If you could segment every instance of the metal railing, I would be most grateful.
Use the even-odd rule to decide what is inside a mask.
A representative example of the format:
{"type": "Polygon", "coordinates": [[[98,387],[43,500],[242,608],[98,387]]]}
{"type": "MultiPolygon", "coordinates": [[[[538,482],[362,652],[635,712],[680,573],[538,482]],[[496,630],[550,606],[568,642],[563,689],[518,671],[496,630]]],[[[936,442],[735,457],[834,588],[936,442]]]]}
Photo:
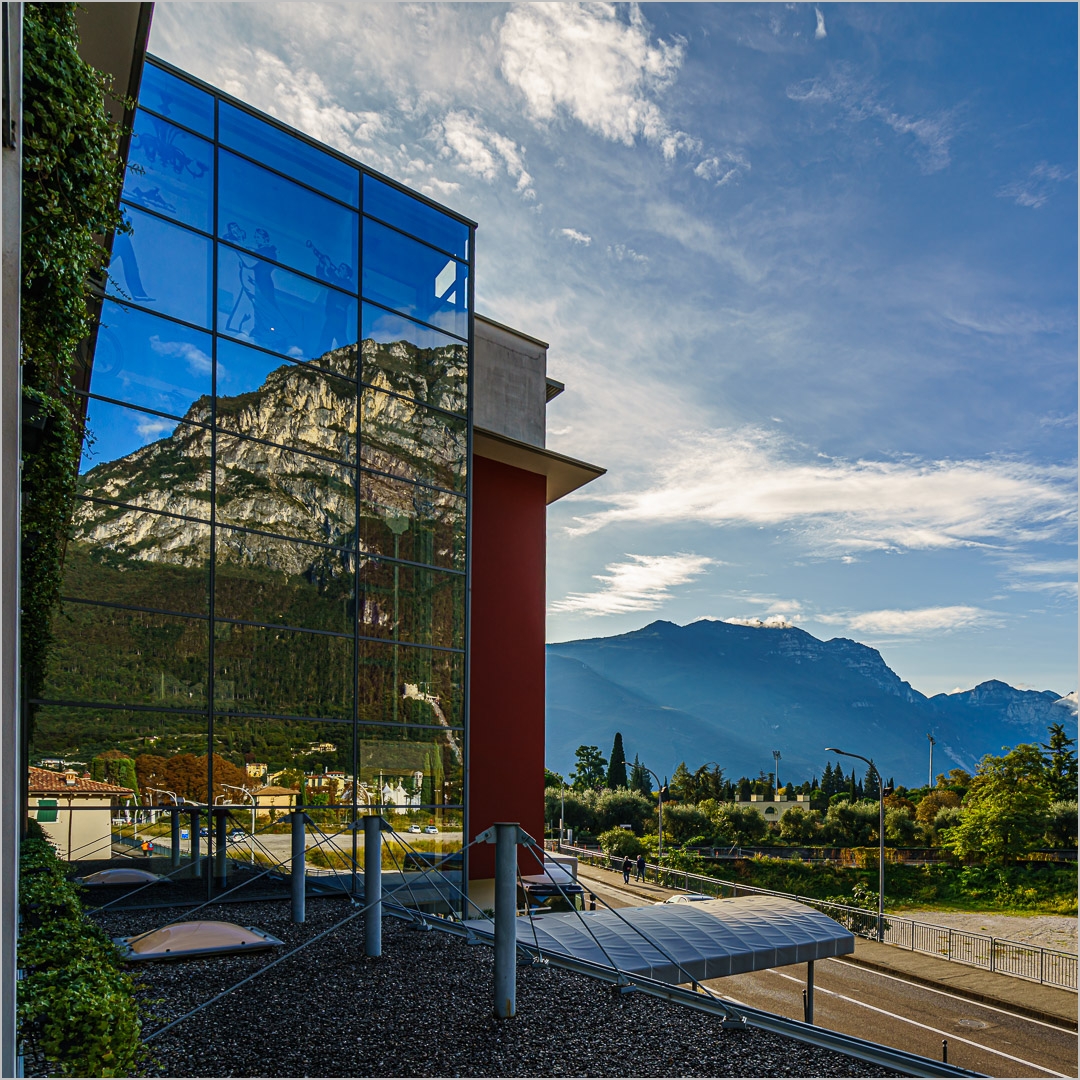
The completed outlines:
{"type": "MultiPolygon", "coordinates": [[[[1073,953],[920,922],[900,916],[887,915],[884,924],[884,943],[1010,976],[1071,990],[1078,989],[1078,956],[1073,953]]],[[[876,940],[877,911],[738,883],[669,867],[646,864],[646,877],[665,887],[720,897],[763,895],[782,897],[808,905],[828,915],[858,936],[876,940]]],[[[559,851],[577,856],[579,863],[614,870],[621,870],[622,857],[562,844],[559,851]]]]}

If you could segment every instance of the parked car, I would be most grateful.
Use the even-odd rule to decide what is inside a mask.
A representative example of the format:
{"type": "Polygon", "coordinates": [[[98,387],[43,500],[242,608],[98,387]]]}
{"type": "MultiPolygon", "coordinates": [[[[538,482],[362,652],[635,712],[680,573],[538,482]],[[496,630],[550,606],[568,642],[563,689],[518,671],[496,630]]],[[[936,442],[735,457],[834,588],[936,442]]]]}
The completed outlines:
{"type": "Polygon", "coordinates": [[[417,824],[411,824],[408,828],[408,833],[421,833],[421,826],[417,824]]]}
{"type": "Polygon", "coordinates": [[[247,833],[242,828],[236,827],[228,832],[228,839],[234,841],[246,839],[247,833]]]}
{"type": "Polygon", "coordinates": [[[708,895],[688,893],[690,894],[681,894],[669,897],[658,903],[667,904],[680,904],[700,902],[716,899],[708,895]]]}
{"type": "Polygon", "coordinates": [[[436,825],[428,825],[424,827],[424,833],[429,834],[438,834],[439,830],[436,825]]]}
{"type": "Polygon", "coordinates": [[[199,830],[199,837],[209,837],[210,834],[208,826],[201,826],[199,830]]]}

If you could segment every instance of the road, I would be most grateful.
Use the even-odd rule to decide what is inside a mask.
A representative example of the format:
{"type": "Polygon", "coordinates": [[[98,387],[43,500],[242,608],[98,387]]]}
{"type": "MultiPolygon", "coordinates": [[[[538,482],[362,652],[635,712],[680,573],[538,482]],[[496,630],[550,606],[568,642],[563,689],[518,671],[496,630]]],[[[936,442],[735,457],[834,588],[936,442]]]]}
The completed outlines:
{"type": "MultiPolygon", "coordinates": [[[[815,963],[815,1024],[940,1060],[943,1039],[947,1039],[949,1063],[998,1077],[1078,1076],[1077,1036],[1074,1030],[1022,1017],[1005,1009],[984,1005],[957,995],[915,984],[900,977],[866,969],[842,958],[815,963]]],[[[805,964],[713,980],[704,985],[725,999],[801,1021],[806,971],[805,964]]],[[[642,898],[611,875],[579,868],[579,880],[612,907],[639,906],[670,895],[672,891],[649,885],[649,898],[642,898]]]]}

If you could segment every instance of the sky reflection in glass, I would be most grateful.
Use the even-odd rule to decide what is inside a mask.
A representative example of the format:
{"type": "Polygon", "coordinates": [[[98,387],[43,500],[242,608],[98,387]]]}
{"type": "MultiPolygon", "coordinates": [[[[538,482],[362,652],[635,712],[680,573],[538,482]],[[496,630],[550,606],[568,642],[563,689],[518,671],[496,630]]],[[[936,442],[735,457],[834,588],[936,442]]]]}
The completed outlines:
{"type": "Polygon", "coordinates": [[[214,128],[214,100],[209,94],[167,72],[151,64],[146,64],[143,69],[139,95],[139,103],[167,117],[212,139],[214,128]]]}
{"type": "Polygon", "coordinates": [[[462,259],[468,259],[469,227],[421,201],[369,175],[365,175],[363,182],[364,212],[415,236],[462,259]]]}

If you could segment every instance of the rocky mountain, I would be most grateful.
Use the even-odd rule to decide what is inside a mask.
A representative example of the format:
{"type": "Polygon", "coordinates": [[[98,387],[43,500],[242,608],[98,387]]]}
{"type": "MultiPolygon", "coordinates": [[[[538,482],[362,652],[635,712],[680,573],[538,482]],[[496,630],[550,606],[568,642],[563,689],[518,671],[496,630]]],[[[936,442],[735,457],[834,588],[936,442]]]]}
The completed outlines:
{"type": "Polygon", "coordinates": [[[629,758],[635,755],[656,772],[669,775],[682,759],[692,767],[713,759],[734,777],[772,771],[772,750],[781,750],[781,778],[804,780],[820,774],[829,759],[823,748],[833,745],[875,759],[883,774],[909,786],[927,782],[929,733],[936,737],[934,773],[957,766],[972,770],[981,756],[1023,741],[1044,741],[1048,724],[1060,721],[1076,737],[1076,704],[1052,692],[1021,691],[993,681],[962,694],[925,697],[896,675],[875,649],[845,638],[822,641],[795,627],[755,627],[705,620],[681,627],[663,620],[624,635],[548,645],[547,764],[564,774],[573,768],[573,752],[581,743],[596,743],[606,755],[616,730],[621,731],[629,758]]]}

